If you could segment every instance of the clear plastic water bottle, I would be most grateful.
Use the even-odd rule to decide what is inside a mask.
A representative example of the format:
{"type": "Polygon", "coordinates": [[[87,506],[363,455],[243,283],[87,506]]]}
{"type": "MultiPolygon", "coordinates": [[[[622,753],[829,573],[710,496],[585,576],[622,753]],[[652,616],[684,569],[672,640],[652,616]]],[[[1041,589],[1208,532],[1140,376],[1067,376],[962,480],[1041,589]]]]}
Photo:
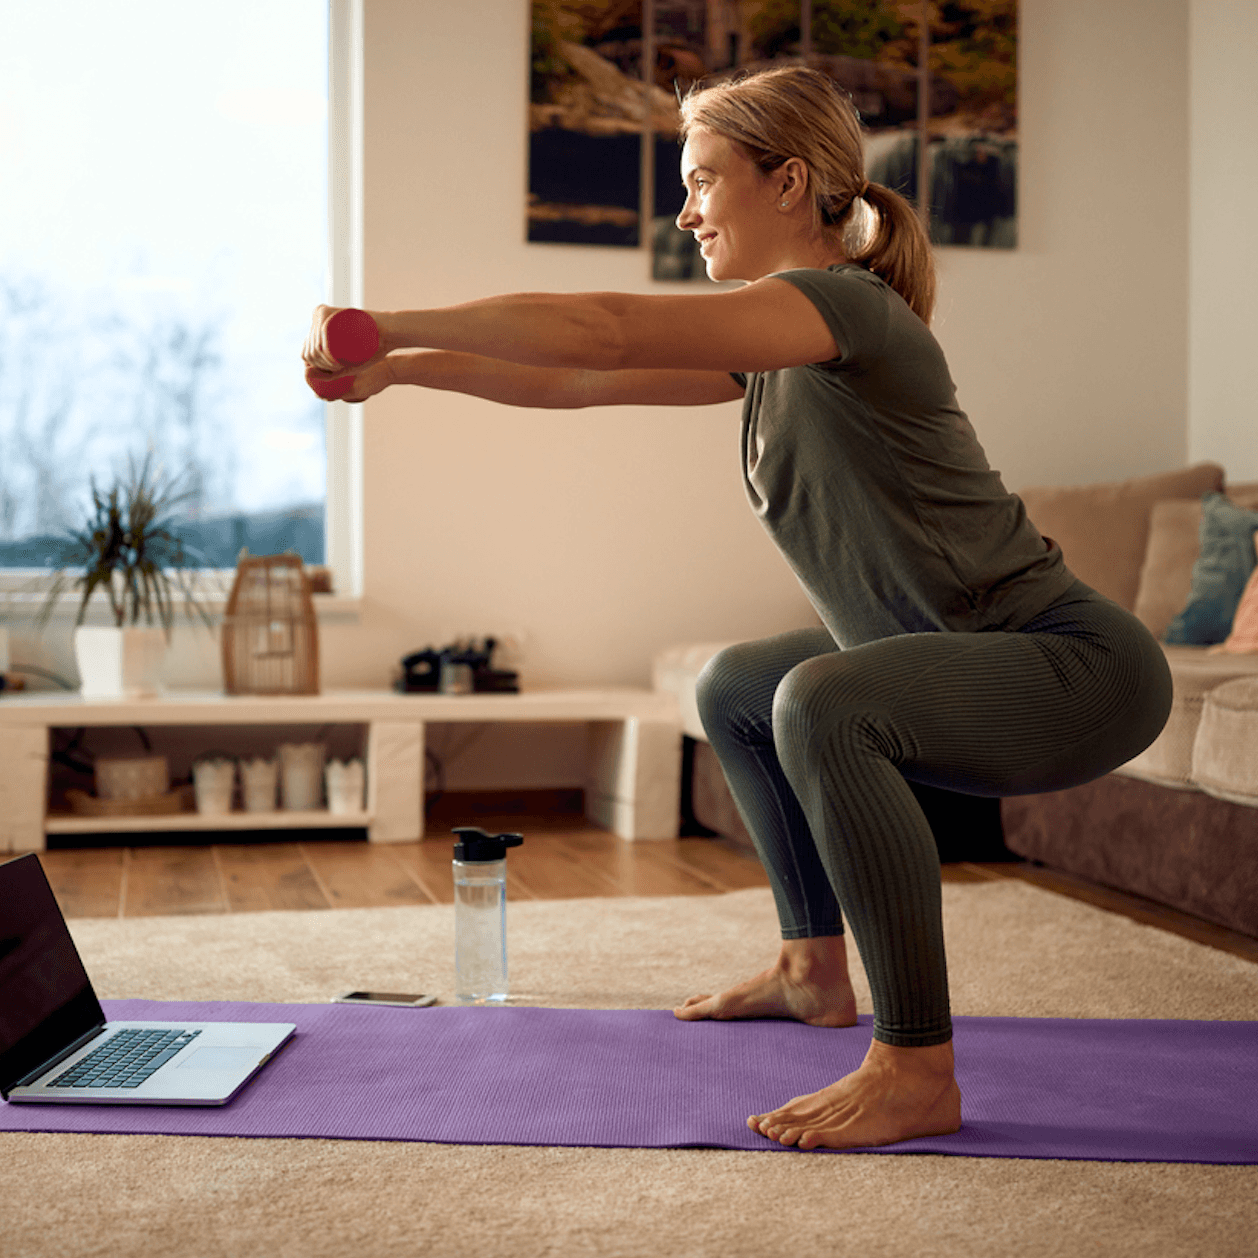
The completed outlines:
{"type": "Polygon", "coordinates": [[[506,848],[523,843],[523,835],[511,833],[492,835],[476,827],[456,827],[454,833],[460,836],[454,847],[455,941],[456,997],[459,1002],[480,1004],[505,1001],[508,993],[505,922],[506,884],[506,848]]]}

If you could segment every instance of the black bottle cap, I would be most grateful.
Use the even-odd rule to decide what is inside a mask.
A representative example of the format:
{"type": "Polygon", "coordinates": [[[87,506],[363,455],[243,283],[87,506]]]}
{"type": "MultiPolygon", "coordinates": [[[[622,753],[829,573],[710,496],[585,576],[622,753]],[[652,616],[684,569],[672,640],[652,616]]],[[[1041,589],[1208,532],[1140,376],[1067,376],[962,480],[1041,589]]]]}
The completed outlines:
{"type": "Polygon", "coordinates": [[[482,829],[474,827],[456,827],[453,832],[461,837],[454,845],[454,859],[463,862],[490,862],[504,859],[508,847],[522,845],[523,835],[516,833],[507,833],[491,835],[482,829]]]}

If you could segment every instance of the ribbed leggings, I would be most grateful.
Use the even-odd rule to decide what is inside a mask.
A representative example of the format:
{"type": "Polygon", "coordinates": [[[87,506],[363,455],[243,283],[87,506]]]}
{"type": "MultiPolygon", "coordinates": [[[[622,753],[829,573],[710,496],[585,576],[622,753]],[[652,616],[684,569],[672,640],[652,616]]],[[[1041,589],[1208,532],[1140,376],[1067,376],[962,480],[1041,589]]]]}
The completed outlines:
{"type": "Polygon", "coordinates": [[[931,829],[907,781],[988,797],[1047,792],[1093,780],[1135,756],[1157,737],[1169,714],[1172,682],[1162,651],[1137,618],[1080,583],[1019,631],[905,634],[841,651],[825,629],[802,630],[722,650],[698,678],[698,703],[704,727],[771,881],[784,940],[843,934],[845,917],[852,930],[872,989],[875,1039],[895,1046],[933,1046],[951,1038],[938,857],[931,829]]]}

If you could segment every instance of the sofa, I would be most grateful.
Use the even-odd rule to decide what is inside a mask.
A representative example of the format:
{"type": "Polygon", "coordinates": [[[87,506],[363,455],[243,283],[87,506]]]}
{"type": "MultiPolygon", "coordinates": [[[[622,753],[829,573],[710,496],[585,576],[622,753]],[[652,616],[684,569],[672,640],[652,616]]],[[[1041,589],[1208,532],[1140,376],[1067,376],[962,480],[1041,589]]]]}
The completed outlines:
{"type": "MultiPolygon", "coordinates": [[[[1137,615],[1162,643],[1174,681],[1173,709],[1163,733],[1146,751],[1111,774],[1070,790],[994,801],[915,787],[944,860],[1027,859],[1164,905],[1258,938],[1258,575],[1254,575],[1258,484],[1228,485],[1219,465],[1206,462],[1173,472],[1112,483],[1067,487],[1031,487],[1018,491],[1039,531],[1057,541],[1075,575],[1137,615]],[[1250,547],[1247,559],[1236,556],[1237,545],[1250,547]]],[[[751,843],[699,721],[694,684],[702,667],[726,642],[675,644],[654,660],[654,685],[676,696],[686,737],[682,811],[685,828],[751,843]]]]}

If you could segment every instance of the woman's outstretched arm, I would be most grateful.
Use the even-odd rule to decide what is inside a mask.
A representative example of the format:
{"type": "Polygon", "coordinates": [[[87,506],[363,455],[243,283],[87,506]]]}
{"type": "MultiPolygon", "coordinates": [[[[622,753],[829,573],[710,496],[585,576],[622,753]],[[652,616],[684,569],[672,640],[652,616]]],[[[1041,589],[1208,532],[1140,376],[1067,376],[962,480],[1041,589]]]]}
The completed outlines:
{"type": "Polygon", "coordinates": [[[405,349],[381,352],[367,364],[328,372],[309,366],[305,375],[310,386],[323,395],[328,382],[344,378],[349,392],[336,392],[348,402],[360,402],[392,385],[406,384],[473,395],[512,406],[554,409],[566,409],[607,405],[704,405],[742,398],[743,390],[726,372],[638,369],[603,371],[562,367],[535,367],[469,353],[405,349]]]}
{"type": "MultiPolygon", "coordinates": [[[[381,352],[418,348],[467,353],[528,366],[576,368],[604,372],[639,369],[727,372],[765,371],[830,360],[838,353],[831,333],[811,301],[792,284],[769,277],[733,291],[698,295],[640,295],[616,293],[550,294],[511,294],[440,309],[373,313],[380,335],[381,352]]],[[[328,372],[344,367],[327,351],[326,324],[335,310],[320,306],[306,349],[307,363],[328,372]]]]}

